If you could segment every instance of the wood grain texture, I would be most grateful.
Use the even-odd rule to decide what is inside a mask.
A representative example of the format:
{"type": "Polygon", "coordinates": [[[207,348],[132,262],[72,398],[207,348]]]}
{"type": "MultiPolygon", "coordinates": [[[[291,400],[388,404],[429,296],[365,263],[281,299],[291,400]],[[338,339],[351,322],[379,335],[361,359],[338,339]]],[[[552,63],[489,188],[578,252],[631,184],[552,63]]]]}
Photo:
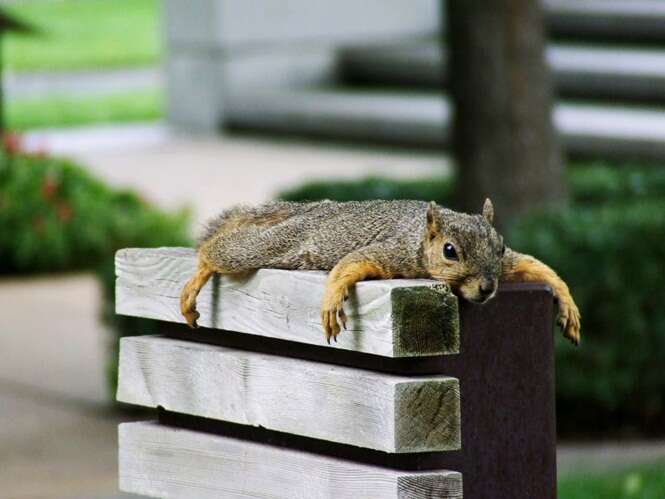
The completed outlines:
{"type": "Polygon", "coordinates": [[[460,418],[459,385],[456,379],[439,375],[406,377],[228,348],[159,337],[142,336],[122,338],[121,343],[117,399],[122,402],[152,407],[160,406],[169,411],[248,425],[393,453],[455,450],[460,448],[460,418]]]}
{"type": "MultiPolygon", "coordinates": [[[[457,299],[443,284],[430,280],[405,280],[360,281],[353,289],[345,307],[348,317],[348,330],[342,332],[331,348],[339,348],[390,357],[415,357],[459,353],[459,325],[457,299]]],[[[197,302],[201,317],[198,322],[202,326],[323,346],[327,346],[320,321],[320,305],[327,273],[315,271],[290,271],[274,269],[262,269],[243,278],[236,278],[215,276],[202,290],[197,302]]],[[[195,271],[196,259],[194,250],[185,248],[159,248],[155,249],[123,249],[116,254],[116,313],[183,323],[179,308],[180,290],[195,271]]]]}
{"type": "Polygon", "coordinates": [[[287,449],[160,425],[156,423],[123,423],[119,427],[119,481],[121,490],[156,497],[179,497],[245,499],[249,498],[284,499],[455,499],[462,497],[462,476],[456,472],[442,470],[423,472],[396,471],[287,449]]]}

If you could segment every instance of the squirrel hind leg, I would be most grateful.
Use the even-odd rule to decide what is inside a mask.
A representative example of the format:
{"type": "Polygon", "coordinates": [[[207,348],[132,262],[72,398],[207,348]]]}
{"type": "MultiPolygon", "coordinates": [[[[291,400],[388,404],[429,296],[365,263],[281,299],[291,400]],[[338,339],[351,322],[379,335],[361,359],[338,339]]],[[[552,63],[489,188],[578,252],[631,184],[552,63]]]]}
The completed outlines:
{"type": "Polygon", "coordinates": [[[193,328],[198,328],[197,320],[200,315],[196,308],[196,299],[201,289],[215,272],[213,268],[204,261],[200,259],[197,271],[194,275],[183,288],[180,298],[180,304],[181,312],[189,326],[193,328]]]}

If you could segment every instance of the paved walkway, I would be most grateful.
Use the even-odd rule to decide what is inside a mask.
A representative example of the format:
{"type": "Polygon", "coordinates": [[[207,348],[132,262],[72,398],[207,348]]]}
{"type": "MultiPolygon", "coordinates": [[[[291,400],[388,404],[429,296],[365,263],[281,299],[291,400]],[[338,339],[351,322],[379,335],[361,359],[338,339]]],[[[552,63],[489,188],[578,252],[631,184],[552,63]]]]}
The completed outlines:
{"type": "Polygon", "coordinates": [[[310,179],[331,178],[358,178],[373,174],[401,177],[420,177],[449,172],[449,160],[435,151],[420,152],[361,146],[354,146],[240,135],[193,137],[174,133],[162,124],[141,124],[116,127],[104,127],[76,130],[55,131],[43,130],[27,135],[28,146],[75,158],[95,173],[114,185],[137,188],[148,198],[165,207],[191,206],[194,210],[195,226],[221,209],[239,203],[257,203],[271,199],[279,191],[310,179]]]}
{"type": "Polygon", "coordinates": [[[160,88],[163,84],[161,68],[155,67],[140,67],[103,70],[91,70],[52,72],[7,73],[4,80],[5,90],[8,99],[31,99],[58,96],[71,96],[78,97],[90,95],[99,95],[129,92],[137,90],[160,88]]]}
{"type": "Polygon", "coordinates": [[[121,497],[117,492],[117,477],[116,426],[121,418],[109,412],[105,374],[106,346],[110,336],[98,320],[100,297],[97,282],[91,274],[0,279],[0,484],[0,497],[8,499],[73,498],[121,497]]]}
{"type": "Polygon", "coordinates": [[[634,465],[650,463],[658,460],[665,463],[665,440],[643,441],[611,442],[595,442],[577,443],[567,442],[558,446],[557,453],[558,472],[560,476],[578,473],[589,473],[612,469],[619,469],[634,465]]]}

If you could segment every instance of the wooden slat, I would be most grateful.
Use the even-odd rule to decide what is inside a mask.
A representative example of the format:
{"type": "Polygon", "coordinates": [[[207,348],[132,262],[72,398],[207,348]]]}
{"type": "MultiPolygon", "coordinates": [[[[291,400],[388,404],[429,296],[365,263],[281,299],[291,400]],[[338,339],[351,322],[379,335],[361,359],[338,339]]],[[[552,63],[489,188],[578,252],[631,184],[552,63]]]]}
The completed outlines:
{"type": "Polygon", "coordinates": [[[220,436],[163,426],[156,423],[126,423],[119,426],[119,478],[121,490],[156,497],[236,498],[305,499],[422,499],[431,498],[450,499],[462,497],[462,478],[459,473],[441,470],[422,472],[408,472],[370,466],[342,460],[220,436]]]}
{"type": "MultiPolygon", "coordinates": [[[[349,317],[348,331],[342,331],[333,347],[391,357],[411,357],[457,353],[459,348],[459,325],[457,299],[444,285],[428,280],[383,280],[357,283],[344,307],[349,317]]],[[[204,327],[227,330],[318,345],[327,346],[320,322],[320,304],[326,277],[324,272],[263,269],[242,279],[216,276],[203,288],[198,300],[199,324],[204,327]]],[[[116,253],[116,311],[120,314],[184,323],[179,310],[179,294],[185,283],[195,271],[196,259],[194,250],[183,248],[162,248],[158,249],[125,249],[116,253]]]]}
{"type": "Polygon", "coordinates": [[[314,362],[160,337],[143,336],[122,338],[117,399],[122,402],[152,407],[160,406],[169,411],[248,425],[393,453],[454,450],[460,448],[460,426],[459,385],[457,379],[438,375],[431,376],[405,377],[314,362]]]}

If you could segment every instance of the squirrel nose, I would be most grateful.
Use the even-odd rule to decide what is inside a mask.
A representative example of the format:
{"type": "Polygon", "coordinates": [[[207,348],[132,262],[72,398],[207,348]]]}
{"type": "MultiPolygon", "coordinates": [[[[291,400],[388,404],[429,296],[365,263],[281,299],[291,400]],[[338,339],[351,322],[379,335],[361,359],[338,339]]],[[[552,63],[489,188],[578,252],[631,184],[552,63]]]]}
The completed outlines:
{"type": "Polygon", "coordinates": [[[494,281],[489,279],[482,279],[479,285],[479,289],[480,293],[484,296],[488,296],[492,294],[495,290],[496,289],[496,285],[494,281]]]}

